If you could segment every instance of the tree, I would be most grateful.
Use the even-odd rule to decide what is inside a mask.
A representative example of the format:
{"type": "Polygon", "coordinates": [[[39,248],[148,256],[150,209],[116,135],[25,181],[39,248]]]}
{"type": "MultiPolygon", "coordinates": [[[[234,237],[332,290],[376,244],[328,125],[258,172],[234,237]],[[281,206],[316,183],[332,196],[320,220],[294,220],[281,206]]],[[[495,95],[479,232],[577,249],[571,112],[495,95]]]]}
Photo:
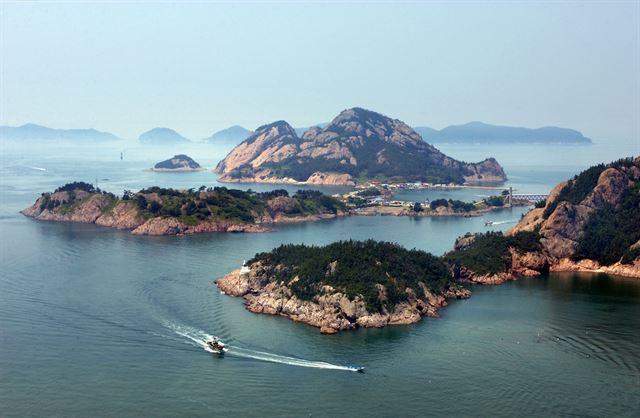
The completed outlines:
{"type": "Polygon", "coordinates": [[[415,202],[413,206],[413,211],[416,212],[422,212],[423,210],[422,206],[420,202],[415,202]]]}

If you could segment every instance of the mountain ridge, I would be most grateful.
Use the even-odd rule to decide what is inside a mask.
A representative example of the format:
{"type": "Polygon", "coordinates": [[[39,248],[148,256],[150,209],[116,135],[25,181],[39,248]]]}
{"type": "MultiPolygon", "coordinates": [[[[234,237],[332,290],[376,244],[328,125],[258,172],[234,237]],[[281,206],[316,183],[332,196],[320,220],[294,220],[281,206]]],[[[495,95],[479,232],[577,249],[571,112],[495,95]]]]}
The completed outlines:
{"type": "Polygon", "coordinates": [[[423,140],[418,133],[399,119],[393,119],[376,112],[357,107],[342,111],[325,128],[311,127],[300,138],[293,127],[283,120],[260,126],[252,135],[236,147],[218,164],[215,171],[221,175],[219,180],[229,182],[251,182],[353,185],[359,180],[374,179],[389,181],[421,181],[438,183],[497,182],[506,180],[506,174],[494,158],[488,158],[478,163],[466,163],[450,158],[423,140]]]}

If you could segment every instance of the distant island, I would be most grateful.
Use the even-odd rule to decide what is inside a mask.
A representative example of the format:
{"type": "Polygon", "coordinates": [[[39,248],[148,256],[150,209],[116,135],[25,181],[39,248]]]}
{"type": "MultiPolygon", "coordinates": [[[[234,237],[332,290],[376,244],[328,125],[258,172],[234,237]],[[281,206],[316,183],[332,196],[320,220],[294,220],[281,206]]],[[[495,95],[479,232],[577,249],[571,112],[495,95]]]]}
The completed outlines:
{"type": "Polygon", "coordinates": [[[147,145],[153,145],[164,146],[182,144],[191,142],[189,140],[170,128],[155,128],[141,134],[138,139],[140,143],[147,145]]]}
{"type": "Polygon", "coordinates": [[[414,127],[426,142],[433,143],[488,143],[511,144],[521,143],[542,144],[591,144],[591,139],[584,136],[581,132],[571,129],[555,127],[546,127],[533,129],[521,127],[516,127],[492,125],[479,122],[471,122],[461,125],[451,125],[441,130],[437,130],[429,127],[414,127]]]}
{"type": "Polygon", "coordinates": [[[229,189],[222,187],[181,190],[153,187],[141,190],[136,193],[125,191],[122,197],[103,191],[83,182],[73,182],[58,188],[52,193],[43,193],[32,206],[20,212],[26,216],[45,221],[61,221],[96,224],[102,226],[131,230],[134,235],[179,235],[209,232],[264,232],[269,230],[266,224],[313,221],[344,215],[344,206],[339,200],[316,191],[300,191],[290,196],[285,189],[261,193],[229,189]]]}
{"type": "Polygon", "coordinates": [[[7,140],[72,140],[95,141],[105,141],[118,140],[119,138],[112,133],[98,131],[94,129],[56,129],[30,123],[18,127],[4,126],[0,126],[0,138],[7,140]]]}
{"type": "Polygon", "coordinates": [[[372,179],[391,182],[414,181],[445,183],[501,182],[507,179],[504,171],[495,159],[490,158],[478,163],[466,163],[452,159],[425,142],[414,130],[400,120],[392,119],[378,113],[359,108],[344,110],[325,128],[311,127],[300,139],[293,128],[285,121],[279,121],[259,127],[252,135],[236,147],[218,164],[215,171],[220,174],[219,181],[226,182],[292,183],[297,184],[349,185],[372,179]]]}
{"type": "Polygon", "coordinates": [[[321,333],[329,334],[357,328],[416,323],[424,316],[438,316],[438,310],[446,305],[448,300],[470,297],[471,292],[461,286],[469,283],[486,285],[497,284],[523,276],[536,276],[552,271],[585,271],[640,278],[640,156],[591,167],[574,178],[557,186],[546,201],[533,208],[509,233],[492,232],[460,237],[451,252],[439,258],[422,251],[405,249],[395,244],[373,241],[342,241],[321,247],[287,244],[268,252],[256,254],[246,265],[216,280],[217,286],[226,294],[245,298],[245,307],[252,312],[279,315],[320,328],[321,333]]]}
{"type": "Polygon", "coordinates": [[[321,247],[287,244],[266,253],[260,253],[247,262],[246,268],[236,270],[216,280],[217,286],[228,295],[244,297],[246,308],[252,312],[279,315],[320,328],[321,333],[331,334],[360,327],[380,327],[388,325],[417,323],[423,316],[437,317],[439,309],[447,305],[447,300],[470,297],[470,292],[454,282],[444,261],[440,258],[419,250],[407,250],[395,244],[370,240],[365,242],[351,241],[342,241],[321,247]]]}
{"type": "Polygon", "coordinates": [[[158,172],[185,172],[202,171],[206,169],[202,167],[198,163],[188,156],[183,154],[178,154],[171,158],[160,162],[155,165],[151,170],[158,172]]]}
{"type": "Polygon", "coordinates": [[[242,142],[252,134],[253,132],[239,125],[235,125],[228,128],[218,131],[214,133],[209,137],[204,139],[204,141],[210,144],[215,145],[221,144],[224,145],[232,145],[234,146],[242,142]]]}

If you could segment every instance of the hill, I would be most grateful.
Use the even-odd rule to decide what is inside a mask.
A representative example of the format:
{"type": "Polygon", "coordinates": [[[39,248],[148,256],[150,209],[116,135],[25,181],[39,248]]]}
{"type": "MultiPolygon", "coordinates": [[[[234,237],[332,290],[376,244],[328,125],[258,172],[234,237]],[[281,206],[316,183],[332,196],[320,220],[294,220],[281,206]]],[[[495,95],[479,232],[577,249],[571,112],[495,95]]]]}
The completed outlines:
{"type": "Polygon", "coordinates": [[[161,172],[168,171],[198,171],[205,170],[197,162],[188,156],[183,154],[179,154],[167,160],[162,161],[156,164],[152,170],[161,172]]]}
{"type": "Polygon", "coordinates": [[[235,125],[228,128],[218,131],[214,133],[203,141],[215,145],[219,144],[232,145],[236,145],[243,141],[251,135],[251,131],[241,126],[235,125]]]}
{"type": "Polygon", "coordinates": [[[440,258],[419,250],[408,250],[396,244],[369,240],[364,242],[354,241],[342,241],[321,247],[288,244],[257,255],[247,263],[248,271],[236,270],[215,282],[226,294],[245,297],[245,306],[252,312],[280,315],[318,327],[322,333],[330,333],[362,327],[381,327],[387,325],[416,323],[424,316],[438,317],[438,310],[447,305],[447,299],[469,297],[470,292],[454,283],[445,262],[440,258]]]}
{"type": "Polygon", "coordinates": [[[491,234],[464,237],[456,250],[449,254],[449,260],[458,266],[461,275],[480,282],[498,282],[507,280],[517,274],[535,275],[548,271],[590,271],[603,272],[640,278],[640,157],[623,159],[606,165],[602,164],[591,167],[573,178],[556,186],[545,203],[531,210],[506,236],[491,234]]]}
{"type": "Polygon", "coordinates": [[[138,139],[142,143],[148,145],[173,145],[190,142],[189,140],[170,128],[155,128],[141,134],[138,139]]]}
{"type": "Polygon", "coordinates": [[[553,143],[566,144],[590,144],[591,140],[578,131],[571,129],[555,127],[546,127],[534,129],[519,127],[492,125],[479,122],[471,122],[461,125],[451,125],[439,131],[429,127],[416,127],[415,129],[427,142],[446,143],[532,143],[549,144],[553,143]]]}
{"type": "Polygon", "coordinates": [[[351,185],[358,181],[373,179],[384,181],[418,181],[438,183],[491,182],[505,181],[506,175],[495,159],[490,158],[478,163],[466,163],[450,158],[422,140],[416,132],[402,121],[360,108],[344,110],[326,128],[312,127],[300,138],[286,121],[278,121],[260,127],[248,138],[232,150],[216,167],[216,172],[221,174],[219,180],[229,182],[248,182],[334,184],[351,185]]]}
{"type": "Polygon", "coordinates": [[[34,124],[26,124],[18,127],[0,126],[0,138],[7,140],[72,140],[103,141],[116,140],[119,138],[112,133],[98,131],[94,129],[56,129],[34,124]]]}
{"type": "Polygon", "coordinates": [[[34,204],[20,212],[26,216],[45,221],[89,223],[120,229],[128,229],[139,235],[177,235],[210,232],[263,232],[269,230],[263,225],[273,223],[310,221],[341,216],[345,206],[336,199],[316,191],[300,191],[290,196],[286,190],[277,190],[261,193],[229,189],[222,187],[179,190],[157,187],[151,187],[134,193],[126,190],[121,197],[103,191],[83,182],[73,182],[60,187],[51,193],[43,193],[34,204]]]}

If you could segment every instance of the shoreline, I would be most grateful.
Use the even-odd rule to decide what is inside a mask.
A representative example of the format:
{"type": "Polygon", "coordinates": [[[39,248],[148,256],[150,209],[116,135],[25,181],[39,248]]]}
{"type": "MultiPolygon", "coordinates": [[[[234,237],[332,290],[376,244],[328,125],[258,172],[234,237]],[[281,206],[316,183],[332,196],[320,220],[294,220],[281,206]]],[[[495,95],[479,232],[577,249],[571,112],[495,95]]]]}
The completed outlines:
{"type": "Polygon", "coordinates": [[[335,334],[341,331],[354,330],[360,328],[381,328],[394,325],[409,325],[421,321],[423,317],[438,318],[440,310],[448,305],[451,300],[471,298],[471,291],[463,287],[445,290],[441,296],[428,292],[426,297],[422,299],[414,296],[410,301],[399,303],[392,312],[371,313],[366,310],[363,301],[358,295],[351,301],[343,293],[336,291],[330,286],[323,286],[324,293],[311,300],[302,300],[293,295],[286,285],[273,281],[265,282],[255,276],[258,267],[242,274],[241,269],[236,269],[213,281],[224,295],[242,298],[246,309],[253,313],[281,316],[293,321],[319,328],[321,334],[335,334]]]}

